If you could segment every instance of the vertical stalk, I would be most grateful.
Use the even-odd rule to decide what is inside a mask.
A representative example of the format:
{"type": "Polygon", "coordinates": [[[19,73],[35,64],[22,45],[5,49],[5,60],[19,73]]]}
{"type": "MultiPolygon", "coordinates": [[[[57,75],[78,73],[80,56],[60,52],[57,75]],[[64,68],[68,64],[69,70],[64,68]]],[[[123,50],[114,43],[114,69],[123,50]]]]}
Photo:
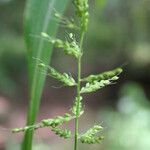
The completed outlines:
{"type": "MultiPolygon", "coordinates": [[[[77,101],[78,99],[77,105],[77,109],[75,121],[75,127],[74,142],[74,150],[77,150],[78,146],[78,136],[79,122],[78,120],[79,116],[79,110],[80,96],[81,82],[81,63],[82,53],[81,55],[78,59],[78,76],[77,91],[77,101]]],[[[82,48],[84,36],[84,32],[82,30],[81,35],[80,41],[80,45],[81,53],[83,51],[82,48]]]]}

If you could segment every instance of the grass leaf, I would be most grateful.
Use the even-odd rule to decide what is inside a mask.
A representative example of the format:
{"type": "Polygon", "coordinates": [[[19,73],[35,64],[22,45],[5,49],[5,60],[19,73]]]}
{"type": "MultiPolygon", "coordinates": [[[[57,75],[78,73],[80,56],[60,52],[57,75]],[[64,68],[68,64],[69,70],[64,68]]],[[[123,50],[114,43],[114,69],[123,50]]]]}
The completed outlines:
{"type": "MultiPolygon", "coordinates": [[[[39,109],[42,92],[45,80],[45,75],[42,74],[38,72],[37,68],[37,64],[35,60],[33,58],[41,59],[44,63],[44,64],[48,64],[50,60],[50,57],[52,53],[52,46],[41,38],[37,38],[40,34],[41,32],[45,32],[52,36],[55,36],[57,30],[58,24],[54,19],[54,15],[53,14],[55,8],[58,12],[63,13],[64,10],[68,1],[69,0],[27,0],[26,4],[25,15],[25,38],[27,46],[28,64],[29,85],[29,101],[30,99],[29,105],[27,121],[27,125],[33,125],[35,122],[37,114],[39,109]]],[[[34,131],[30,130],[25,133],[22,150],[31,150],[32,148],[32,144],[33,132],[34,131]]]]}

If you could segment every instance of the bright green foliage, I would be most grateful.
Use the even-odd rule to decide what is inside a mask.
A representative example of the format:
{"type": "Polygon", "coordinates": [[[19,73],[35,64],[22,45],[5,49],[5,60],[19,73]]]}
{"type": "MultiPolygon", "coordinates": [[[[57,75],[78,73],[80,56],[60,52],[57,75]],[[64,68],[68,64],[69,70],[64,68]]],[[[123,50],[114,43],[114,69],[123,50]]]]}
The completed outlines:
{"type": "Polygon", "coordinates": [[[94,127],[90,128],[87,132],[82,135],[81,134],[80,141],[83,143],[91,144],[100,143],[103,138],[103,136],[95,136],[96,134],[100,132],[103,128],[99,125],[95,125],[94,127]]]}
{"type": "Polygon", "coordinates": [[[40,69],[44,71],[46,67],[48,70],[47,75],[48,75],[56,79],[64,84],[64,85],[69,86],[75,86],[76,84],[75,80],[70,76],[66,73],[64,73],[62,74],[57,71],[53,68],[49,66],[44,65],[43,63],[39,63],[38,65],[40,69]]]}

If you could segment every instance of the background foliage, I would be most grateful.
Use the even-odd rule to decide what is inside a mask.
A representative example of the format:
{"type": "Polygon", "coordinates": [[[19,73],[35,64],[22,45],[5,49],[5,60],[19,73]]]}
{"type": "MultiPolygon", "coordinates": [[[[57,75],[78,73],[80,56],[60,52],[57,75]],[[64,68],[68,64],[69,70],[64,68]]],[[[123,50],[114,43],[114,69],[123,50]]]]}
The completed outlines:
{"type": "MultiPolygon", "coordinates": [[[[106,70],[112,69],[117,66],[120,66],[126,63],[128,64],[124,66],[125,71],[121,78],[120,82],[113,87],[109,87],[99,93],[96,93],[91,96],[87,96],[87,101],[85,102],[88,108],[88,113],[90,118],[83,117],[82,124],[86,128],[90,127],[89,123],[94,118],[104,122],[106,133],[106,139],[103,144],[94,146],[95,149],[109,149],[107,150],[119,149],[128,150],[138,148],[148,150],[150,145],[146,143],[150,136],[149,131],[147,115],[149,114],[149,99],[150,72],[150,47],[149,43],[150,36],[149,32],[150,20],[149,18],[150,14],[150,1],[146,0],[104,0],[90,0],[90,9],[91,13],[90,18],[89,32],[86,36],[86,41],[84,45],[86,52],[83,59],[83,75],[100,72],[106,70]],[[128,140],[123,140],[129,138],[130,134],[132,134],[133,141],[130,144],[128,140]],[[128,113],[126,109],[127,105],[131,109],[128,113]],[[139,114],[145,124],[141,124],[139,114]],[[132,81],[136,84],[124,84],[132,81]],[[94,111],[97,109],[105,111],[94,111]],[[120,123],[124,124],[125,126],[120,126],[120,123]],[[123,92],[120,95],[121,88],[123,92]],[[132,130],[133,134],[128,132],[132,130]],[[141,133],[137,133],[139,129],[141,133]],[[139,142],[134,143],[134,140],[139,142]]],[[[14,127],[24,125],[26,116],[25,116],[27,109],[27,65],[26,50],[24,45],[22,24],[23,12],[25,1],[23,0],[1,0],[0,3],[0,65],[0,104],[6,110],[0,109],[0,125],[6,127],[14,127]]],[[[74,89],[70,90],[64,87],[59,90],[50,86],[59,87],[58,83],[48,78],[46,84],[42,99],[42,103],[38,119],[46,118],[65,112],[65,108],[69,107],[72,103],[68,100],[74,95],[74,89]]],[[[40,136],[36,132],[35,143],[45,147],[46,148],[47,143],[50,144],[50,148],[54,150],[63,145],[65,149],[69,148],[70,142],[60,141],[47,130],[46,130],[40,132],[40,136]],[[41,143],[41,139],[48,139],[43,141],[41,143]]],[[[76,75],[76,68],[74,60],[71,60],[55,50],[54,51],[52,64],[60,70],[66,72],[71,70],[71,74],[76,75]]],[[[0,144],[1,149],[8,148],[6,149],[11,149],[10,142],[6,142],[10,133],[0,130],[2,137],[0,135],[0,144]]],[[[59,28],[58,37],[61,37],[62,34],[68,36],[64,28],[59,28]]],[[[72,7],[70,4],[65,15],[70,16],[72,7]]],[[[13,140],[11,139],[12,143],[19,139],[17,134],[13,140]]],[[[92,146],[88,146],[89,150],[94,148],[92,146]]],[[[83,145],[83,149],[87,149],[87,147],[83,145]]]]}

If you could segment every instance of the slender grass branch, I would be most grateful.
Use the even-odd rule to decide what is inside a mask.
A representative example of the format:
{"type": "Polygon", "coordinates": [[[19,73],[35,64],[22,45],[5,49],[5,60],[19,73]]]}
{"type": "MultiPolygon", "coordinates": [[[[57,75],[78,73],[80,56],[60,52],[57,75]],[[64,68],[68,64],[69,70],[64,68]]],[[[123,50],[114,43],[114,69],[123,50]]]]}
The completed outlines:
{"type": "MultiPolygon", "coordinates": [[[[82,53],[81,55],[78,59],[78,75],[77,90],[77,100],[78,98],[77,105],[77,111],[76,109],[77,113],[76,111],[75,126],[74,141],[74,150],[77,150],[78,144],[78,135],[79,121],[78,122],[79,118],[79,108],[80,98],[81,94],[80,96],[81,84],[81,67],[82,53]]],[[[80,44],[80,50],[83,51],[82,48],[84,36],[84,32],[81,33],[80,44]]]]}

